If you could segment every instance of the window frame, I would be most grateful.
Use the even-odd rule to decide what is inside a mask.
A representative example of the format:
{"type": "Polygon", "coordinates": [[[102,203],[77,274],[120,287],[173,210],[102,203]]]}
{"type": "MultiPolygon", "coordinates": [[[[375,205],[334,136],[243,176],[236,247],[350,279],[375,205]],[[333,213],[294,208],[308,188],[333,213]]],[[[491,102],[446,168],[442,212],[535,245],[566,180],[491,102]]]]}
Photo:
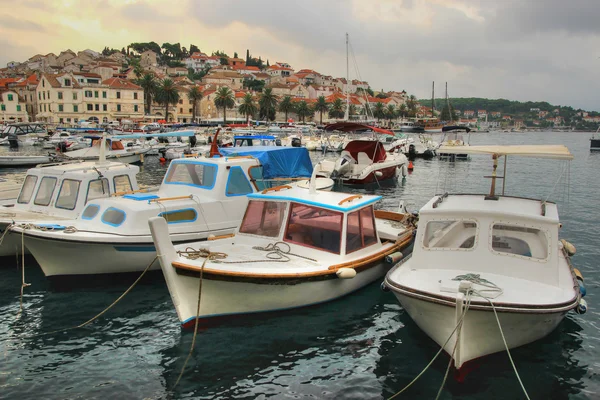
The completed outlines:
{"type": "MultiPolygon", "coordinates": [[[[107,198],[111,196],[110,187],[110,183],[108,179],[109,178],[104,177],[102,178],[95,179],[88,181],[87,189],[86,194],[85,203],[86,205],[89,199],[89,193],[91,185],[92,182],[101,181],[105,180],[108,196],[105,197],[107,198]]],[[[105,198],[103,197],[97,197],[93,199],[90,200],[95,200],[101,198],[105,198]]]]}
{"type": "Polygon", "coordinates": [[[108,207],[102,214],[101,218],[101,222],[104,224],[115,227],[119,227],[120,226],[126,221],[127,217],[127,213],[123,210],[113,207],[108,207]],[[105,221],[104,217],[106,213],[113,210],[116,211],[123,213],[123,220],[118,224],[113,223],[108,221],[105,221]]]}
{"type": "Polygon", "coordinates": [[[17,198],[17,203],[20,204],[28,204],[30,203],[38,183],[39,177],[36,175],[27,175],[22,185],[21,189],[17,198]],[[34,183],[28,198],[27,201],[21,201],[21,196],[23,193],[23,189],[25,188],[25,184],[26,182],[30,177],[35,179],[34,183]]]}
{"type": "MultiPolygon", "coordinates": [[[[289,213],[289,203],[285,201],[279,201],[271,199],[267,200],[260,200],[249,200],[248,204],[238,228],[237,233],[250,236],[263,238],[276,239],[280,237],[282,228],[286,223],[287,219],[285,215],[287,213],[289,213]],[[282,204],[284,208],[283,212],[283,216],[280,221],[279,229],[276,235],[272,236],[250,232],[245,232],[241,230],[245,227],[244,223],[253,202],[262,203],[263,207],[262,211],[264,214],[266,203],[270,202],[275,203],[282,204]]],[[[261,220],[261,227],[263,226],[264,220],[264,215],[261,220]]]]}
{"type": "Polygon", "coordinates": [[[436,218],[421,222],[420,220],[419,225],[425,222],[425,229],[423,230],[423,234],[420,238],[420,244],[422,249],[426,251],[475,251],[479,245],[480,225],[480,221],[474,218],[448,218],[436,218]],[[454,247],[431,247],[425,245],[425,236],[427,233],[427,224],[434,222],[446,222],[444,221],[453,222],[470,222],[475,224],[474,242],[472,246],[468,248],[454,247]]]}
{"type": "Polygon", "coordinates": [[[90,203],[84,209],[81,214],[81,219],[86,220],[90,220],[94,219],[100,212],[101,210],[100,204],[90,203]],[[96,207],[97,209],[93,216],[89,217],[84,215],[85,211],[91,207],[96,207]]]}
{"type": "Polygon", "coordinates": [[[130,177],[128,174],[119,174],[121,175],[117,175],[113,176],[113,185],[114,191],[115,193],[120,192],[126,192],[131,191],[134,189],[133,188],[130,177]],[[127,177],[129,184],[129,188],[128,190],[120,191],[117,190],[117,184],[115,180],[121,177],[127,177]]]}
{"type": "Polygon", "coordinates": [[[282,237],[283,242],[297,245],[303,247],[317,250],[332,254],[338,255],[342,255],[342,244],[344,228],[345,214],[344,212],[333,210],[315,205],[307,204],[306,203],[290,201],[289,206],[288,215],[285,224],[285,228],[284,233],[282,237]],[[325,248],[313,246],[305,243],[299,242],[289,239],[287,239],[290,222],[293,212],[294,205],[298,205],[311,208],[318,210],[324,210],[331,213],[340,215],[339,234],[339,248],[338,252],[332,251],[325,248]]]}
{"type": "Polygon", "coordinates": [[[251,193],[254,193],[254,189],[252,184],[251,183],[248,179],[242,167],[240,166],[231,166],[233,167],[229,168],[229,172],[226,184],[225,193],[226,197],[234,197],[245,196],[251,193]],[[230,194],[229,191],[230,183],[233,171],[237,171],[239,170],[245,180],[245,181],[248,185],[250,191],[245,193],[230,194]]]}
{"type": "Polygon", "coordinates": [[[60,189],[57,196],[54,207],[56,208],[70,210],[74,210],[76,207],[78,203],[78,198],[81,187],[81,180],[71,179],[63,179],[60,186],[60,189]],[[72,208],[64,207],[59,206],[58,204],[62,190],[66,181],[78,182],[77,190],[75,196],[75,203],[74,203],[72,208]]]}
{"type": "Polygon", "coordinates": [[[351,254],[355,252],[369,247],[381,242],[377,230],[373,205],[372,204],[361,208],[347,213],[346,217],[346,221],[345,250],[345,255],[351,254]],[[361,246],[351,251],[348,251],[348,232],[350,217],[353,213],[358,213],[359,228],[361,240],[361,246]],[[373,243],[367,244],[365,242],[365,238],[362,227],[363,227],[362,221],[360,213],[370,208],[371,219],[375,240],[373,243]]]}
{"type": "Polygon", "coordinates": [[[42,206],[46,207],[49,206],[52,201],[53,197],[55,191],[57,186],[58,180],[56,177],[44,176],[40,181],[39,185],[37,185],[38,188],[34,197],[34,201],[33,204],[37,206],[42,206]],[[42,186],[42,183],[47,179],[54,180],[54,184],[50,193],[50,195],[48,198],[48,202],[47,204],[39,203],[37,202],[37,198],[40,192],[40,190],[42,186]]]}
{"type": "Polygon", "coordinates": [[[510,222],[498,220],[492,220],[489,225],[488,246],[489,251],[494,255],[515,257],[519,259],[541,263],[545,263],[549,261],[551,252],[551,241],[549,231],[538,225],[537,226],[533,225],[515,222],[510,222]],[[493,234],[495,225],[503,225],[512,226],[520,228],[535,229],[543,233],[546,243],[546,258],[540,258],[512,253],[499,251],[493,248],[493,234]]]}
{"type": "Polygon", "coordinates": [[[201,162],[183,162],[179,161],[174,163],[172,162],[168,169],[163,182],[166,184],[182,185],[194,187],[202,189],[211,190],[215,187],[217,179],[218,174],[219,166],[211,163],[201,162]],[[168,180],[174,172],[173,170],[175,169],[180,165],[201,165],[205,167],[209,167],[214,168],[214,178],[210,186],[197,185],[192,183],[182,182],[177,182],[179,181],[172,182],[168,180]]]}
{"type": "Polygon", "coordinates": [[[193,208],[184,208],[186,209],[181,209],[165,211],[158,214],[158,217],[160,217],[164,218],[167,222],[167,224],[191,223],[195,222],[198,218],[198,212],[193,208]],[[194,213],[194,217],[193,219],[181,220],[172,221],[168,219],[168,216],[172,214],[183,212],[187,212],[188,211],[193,211],[194,213]],[[167,218],[164,217],[167,216],[167,218]]]}

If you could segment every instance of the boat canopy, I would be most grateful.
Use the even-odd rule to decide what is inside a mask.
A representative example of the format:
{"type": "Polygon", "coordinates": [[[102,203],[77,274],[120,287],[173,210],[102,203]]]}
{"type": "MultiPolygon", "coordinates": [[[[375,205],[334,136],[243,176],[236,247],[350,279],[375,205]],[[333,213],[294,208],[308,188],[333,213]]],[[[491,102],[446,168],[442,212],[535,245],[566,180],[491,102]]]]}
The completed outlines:
{"type": "Polygon", "coordinates": [[[394,135],[394,133],[390,130],[380,128],[364,124],[351,122],[339,122],[331,124],[325,126],[325,131],[336,131],[347,132],[366,131],[371,130],[374,132],[383,134],[394,135]]]}
{"type": "Polygon", "coordinates": [[[306,148],[300,147],[264,146],[252,146],[250,147],[238,147],[220,148],[219,150],[222,155],[227,157],[238,156],[252,156],[258,159],[263,166],[263,179],[311,177],[313,169],[309,154],[306,148]]]}
{"type": "Polygon", "coordinates": [[[472,130],[468,127],[464,126],[445,126],[443,127],[442,128],[442,132],[445,132],[459,130],[469,133],[472,130]]]}
{"type": "Polygon", "coordinates": [[[366,153],[373,163],[385,160],[387,156],[383,144],[378,141],[374,140],[352,140],[345,146],[344,151],[348,152],[355,160],[359,160],[358,153],[366,153]]]}
{"type": "Polygon", "coordinates": [[[529,157],[544,158],[564,160],[572,160],[573,156],[565,145],[490,145],[488,146],[443,146],[438,149],[438,153],[463,154],[495,154],[499,156],[506,156],[511,155],[529,157]]]}

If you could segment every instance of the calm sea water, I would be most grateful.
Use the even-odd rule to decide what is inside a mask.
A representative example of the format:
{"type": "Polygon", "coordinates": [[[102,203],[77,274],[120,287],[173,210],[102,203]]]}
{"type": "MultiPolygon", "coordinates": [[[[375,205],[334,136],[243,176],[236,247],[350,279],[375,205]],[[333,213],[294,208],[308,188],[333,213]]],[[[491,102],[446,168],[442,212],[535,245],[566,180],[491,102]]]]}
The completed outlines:
{"type": "MultiPolygon", "coordinates": [[[[128,287],[132,278],[107,283],[82,282],[61,290],[51,287],[32,258],[25,258],[26,281],[32,285],[25,289],[22,314],[18,318],[21,275],[15,259],[0,260],[0,398],[15,399],[157,399],[161,398],[240,399],[270,398],[315,399],[386,399],[409,383],[435,355],[439,347],[419,330],[390,293],[381,292],[378,282],[348,297],[324,305],[271,316],[252,316],[200,332],[187,370],[178,387],[173,387],[191,344],[192,332],[182,332],[166,286],[159,273],[142,282],[114,308],[86,328],[31,339],[27,336],[77,325],[99,313],[128,287]]],[[[599,304],[600,216],[598,201],[600,194],[600,154],[589,153],[589,133],[517,133],[473,134],[471,144],[566,144],[575,156],[568,171],[564,162],[530,159],[509,159],[506,188],[509,194],[557,199],[563,224],[562,235],[578,247],[573,262],[585,277],[589,310],[585,316],[570,314],[550,336],[511,352],[532,399],[592,399],[600,397],[600,308],[599,304]],[[570,175],[570,191],[564,188],[570,175]]],[[[437,192],[445,188],[455,192],[485,192],[489,189],[490,156],[477,156],[466,162],[415,161],[415,170],[402,184],[346,190],[382,194],[384,208],[395,209],[402,198],[415,211],[437,192]]],[[[482,358],[462,383],[449,377],[442,395],[442,399],[513,399],[524,398],[505,353],[482,358]]],[[[449,356],[443,354],[402,398],[434,398],[442,381],[449,356]]],[[[147,184],[159,184],[166,167],[154,159],[147,159],[139,180],[147,184]]],[[[23,171],[8,171],[22,177],[23,171]]]]}

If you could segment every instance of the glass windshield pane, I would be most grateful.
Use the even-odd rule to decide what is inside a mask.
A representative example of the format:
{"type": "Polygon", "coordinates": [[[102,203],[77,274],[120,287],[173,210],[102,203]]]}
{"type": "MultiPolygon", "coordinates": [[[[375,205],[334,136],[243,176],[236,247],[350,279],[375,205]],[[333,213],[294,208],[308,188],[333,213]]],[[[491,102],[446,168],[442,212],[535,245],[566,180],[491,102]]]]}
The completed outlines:
{"type": "Polygon", "coordinates": [[[77,198],[80,184],[80,181],[66,179],[62,182],[58,198],[54,207],[72,210],[74,209],[77,202],[77,198]]]}
{"type": "Polygon", "coordinates": [[[214,186],[217,169],[215,165],[209,165],[193,163],[175,163],[177,164],[172,164],[167,175],[166,180],[167,183],[181,184],[205,188],[211,188],[214,186]]]}
{"type": "Polygon", "coordinates": [[[346,245],[346,252],[347,254],[360,249],[371,245],[377,242],[374,219],[373,207],[369,206],[358,211],[353,212],[348,215],[346,245]]]}
{"type": "Polygon", "coordinates": [[[229,196],[235,196],[244,195],[254,192],[241,167],[237,166],[231,168],[229,174],[228,180],[226,188],[226,194],[229,196]]]}
{"type": "Polygon", "coordinates": [[[240,227],[240,233],[244,233],[270,237],[278,237],[282,226],[287,203],[281,202],[250,200],[244,218],[240,227]]]}
{"type": "Polygon", "coordinates": [[[32,175],[28,175],[23,183],[21,191],[17,200],[17,202],[21,204],[25,204],[29,203],[33,193],[33,191],[36,185],[38,177],[32,175]]]}
{"type": "Polygon", "coordinates": [[[546,234],[540,229],[515,225],[501,224],[494,224],[492,228],[492,249],[497,252],[539,259],[546,259],[548,255],[548,242],[546,234]]]}
{"type": "Polygon", "coordinates": [[[109,179],[103,178],[96,180],[90,181],[89,184],[86,202],[92,200],[99,198],[105,198],[110,196],[108,180],[109,179]]]}
{"type": "Polygon", "coordinates": [[[473,221],[461,220],[442,220],[438,221],[428,221],[423,240],[423,246],[428,249],[470,249],[475,247],[477,231],[477,223],[473,221]]]}
{"type": "Polygon", "coordinates": [[[129,176],[127,175],[121,175],[113,177],[113,182],[114,180],[115,193],[125,192],[129,192],[132,191],[132,188],[129,176]]]}
{"type": "Polygon", "coordinates": [[[291,209],[285,234],[284,241],[298,244],[306,247],[315,248],[329,252],[339,254],[340,249],[343,213],[297,203],[291,203],[291,209]]]}
{"type": "Polygon", "coordinates": [[[41,180],[34,202],[35,205],[48,206],[52,198],[53,193],[57,182],[57,178],[51,177],[45,177],[41,180]]]}

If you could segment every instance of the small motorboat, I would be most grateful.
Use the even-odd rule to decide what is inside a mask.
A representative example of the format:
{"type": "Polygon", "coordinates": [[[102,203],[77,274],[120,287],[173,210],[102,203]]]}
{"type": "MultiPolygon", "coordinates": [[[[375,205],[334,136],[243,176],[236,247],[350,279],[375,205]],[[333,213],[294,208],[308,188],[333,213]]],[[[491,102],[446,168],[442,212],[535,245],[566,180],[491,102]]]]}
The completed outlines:
{"type": "Polygon", "coordinates": [[[595,132],[597,133],[593,134],[590,140],[590,151],[600,151],[600,128],[595,132]]]}
{"type": "MultiPolygon", "coordinates": [[[[542,338],[554,330],[570,310],[585,312],[587,305],[582,298],[585,294],[581,275],[571,264],[570,257],[575,251],[574,246],[559,238],[560,223],[556,204],[549,201],[505,196],[495,194],[496,172],[499,157],[526,156],[565,160],[569,160],[573,157],[565,146],[469,146],[469,154],[489,154],[494,158],[491,188],[489,195],[447,194],[435,196],[421,209],[413,254],[398,264],[388,273],[384,282],[385,287],[393,292],[402,306],[419,327],[451,356],[457,370],[470,360],[523,345],[542,338]]],[[[465,150],[447,147],[443,151],[448,152],[465,150]]]]}
{"type": "Polygon", "coordinates": [[[445,133],[442,139],[441,145],[437,152],[440,158],[450,160],[461,159],[465,160],[468,159],[469,155],[468,151],[450,151],[446,152],[441,149],[443,147],[456,147],[465,149],[469,146],[469,142],[463,139],[462,132],[469,134],[471,130],[470,128],[463,126],[446,126],[441,129],[445,133]]]}
{"type": "Polygon", "coordinates": [[[58,160],[58,156],[55,154],[49,154],[45,155],[4,155],[0,156],[0,167],[29,167],[41,164],[52,162],[58,160]]]}
{"type": "Polygon", "coordinates": [[[249,201],[242,220],[234,234],[211,238],[208,242],[189,243],[181,246],[173,244],[167,221],[155,217],[148,220],[165,279],[180,321],[184,328],[194,327],[196,319],[201,326],[237,314],[277,311],[318,304],[345,296],[382,277],[391,266],[410,251],[414,231],[411,215],[385,211],[375,211],[373,206],[382,197],[369,195],[352,195],[341,193],[317,191],[314,186],[308,190],[285,185],[249,195],[249,201]],[[201,303],[197,302],[201,283],[201,303]]]}

